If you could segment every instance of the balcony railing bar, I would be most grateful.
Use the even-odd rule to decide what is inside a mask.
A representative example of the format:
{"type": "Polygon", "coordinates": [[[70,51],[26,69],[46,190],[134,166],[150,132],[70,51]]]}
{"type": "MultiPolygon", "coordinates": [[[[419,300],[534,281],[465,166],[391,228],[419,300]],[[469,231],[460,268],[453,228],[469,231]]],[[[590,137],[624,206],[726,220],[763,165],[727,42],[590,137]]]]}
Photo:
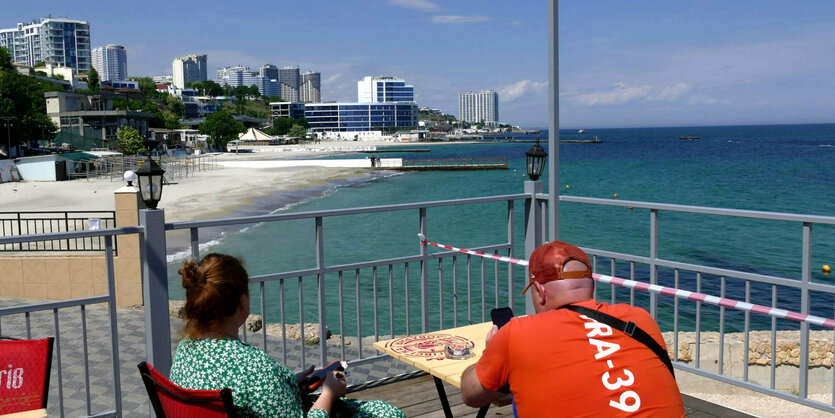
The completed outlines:
{"type": "MultiPolygon", "coordinates": [[[[835,217],[831,216],[784,213],[734,209],[718,208],[699,206],[668,204],[634,201],[568,196],[560,196],[560,202],[571,202],[610,206],[615,206],[639,208],[656,210],[715,215],[795,222],[835,225],[835,217]]],[[[545,195],[538,195],[537,198],[544,198],[545,195]]]]}
{"type": "MultiPolygon", "coordinates": [[[[718,276],[725,276],[795,288],[801,288],[806,287],[811,291],[835,294],[835,289],[830,285],[812,283],[804,284],[797,280],[788,279],[780,277],[705,266],[693,264],[671,261],[663,259],[656,259],[655,264],[660,267],[664,267],[697,272],[718,276]]],[[[586,247],[581,247],[584,251],[591,255],[633,262],[643,264],[650,264],[650,258],[615,252],[599,250],[586,247]]]]}
{"type": "Polygon", "coordinates": [[[325,217],[329,217],[397,211],[465,205],[523,199],[531,197],[526,194],[512,194],[505,195],[437,201],[364,207],[347,209],[340,209],[310,212],[302,212],[227,218],[213,220],[170,223],[165,224],[165,230],[173,230],[212,227],[280,221],[325,217]]]}
{"type": "Polygon", "coordinates": [[[139,226],[133,226],[131,227],[110,228],[104,229],[66,232],[62,232],[5,237],[0,237],[0,245],[15,243],[22,243],[38,241],[51,240],[73,239],[78,238],[98,237],[113,236],[144,233],[144,228],[139,226]]]}

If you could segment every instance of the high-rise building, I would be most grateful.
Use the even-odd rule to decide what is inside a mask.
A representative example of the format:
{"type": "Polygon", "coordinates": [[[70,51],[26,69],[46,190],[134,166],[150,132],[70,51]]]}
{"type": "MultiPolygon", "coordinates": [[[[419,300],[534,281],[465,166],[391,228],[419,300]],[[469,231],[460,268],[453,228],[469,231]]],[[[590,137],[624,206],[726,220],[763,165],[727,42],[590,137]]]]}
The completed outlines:
{"type": "Polygon", "coordinates": [[[92,64],[98,73],[101,81],[127,80],[127,65],[126,50],[124,46],[116,44],[109,44],[104,47],[98,47],[92,50],[92,64]]]}
{"type": "Polygon", "coordinates": [[[207,57],[205,54],[197,55],[194,54],[186,56],[180,57],[174,59],[172,64],[173,68],[173,84],[179,88],[185,88],[186,84],[195,81],[205,81],[208,79],[207,74],[207,57]]]}
{"type": "Polygon", "coordinates": [[[498,92],[489,90],[474,92],[463,92],[459,93],[459,118],[464,121],[474,123],[483,122],[488,125],[493,125],[499,123],[499,109],[498,92]]]}
{"type": "Polygon", "coordinates": [[[388,102],[414,102],[414,87],[411,85],[407,85],[403,79],[392,77],[382,77],[366,76],[364,79],[358,82],[358,102],[363,103],[388,102]]]}
{"type": "Polygon", "coordinates": [[[0,46],[8,50],[14,62],[33,66],[39,62],[59,64],[76,69],[80,73],[90,72],[91,66],[90,27],[88,22],[75,19],[47,17],[28,23],[18,23],[16,28],[0,29],[0,46]]]}
{"type": "Polygon", "coordinates": [[[311,72],[313,71],[301,74],[301,90],[300,99],[302,102],[317,103],[321,102],[321,93],[320,89],[321,83],[321,74],[318,72],[311,72]]]}
{"type": "Polygon", "coordinates": [[[279,79],[279,70],[277,66],[270,64],[265,64],[260,68],[259,72],[259,76],[263,77],[269,80],[275,79],[275,80],[279,79]]]}
{"type": "Polygon", "coordinates": [[[415,128],[418,124],[418,105],[413,102],[392,102],[383,104],[365,103],[304,103],[305,118],[314,132],[350,132],[382,130],[388,128],[415,128]]]}
{"type": "Polygon", "coordinates": [[[280,69],[278,80],[280,84],[280,97],[285,101],[295,102],[300,100],[299,87],[300,89],[300,72],[298,67],[285,66],[280,69]]]}
{"type": "Polygon", "coordinates": [[[234,87],[244,86],[249,87],[254,85],[258,88],[260,93],[265,96],[279,96],[280,90],[278,79],[271,79],[262,75],[264,68],[262,67],[261,71],[257,72],[251,71],[249,67],[241,66],[233,66],[219,69],[217,72],[217,81],[220,85],[234,87]]]}

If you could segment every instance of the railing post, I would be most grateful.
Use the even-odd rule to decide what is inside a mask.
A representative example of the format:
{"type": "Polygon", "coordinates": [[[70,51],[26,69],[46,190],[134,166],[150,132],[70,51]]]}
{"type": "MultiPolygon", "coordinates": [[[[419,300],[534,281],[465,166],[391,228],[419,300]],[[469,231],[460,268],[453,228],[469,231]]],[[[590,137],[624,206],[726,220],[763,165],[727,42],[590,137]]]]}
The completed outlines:
{"type": "Polygon", "coordinates": [[[170,330],[168,301],[169,297],[168,288],[164,209],[144,209],[139,212],[140,225],[145,229],[142,236],[143,276],[143,292],[145,315],[147,361],[163,374],[168,376],[172,362],[170,340],[170,330]]]}
{"type": "Polygon", "coordinates": [[[549,218],[550,240],[559,240],[559,195],[560,189],[559,166],[559,49],[559,0],[549,0],[548,5],[549,30],[548,43],[548,65],[549,85],[548,89],[549,121],[548,150],[551,162],[548,168],[549,184],[549,218]]]}
{"type": "MultiPolygon", "coordinates": [[[[656,260],[658,256],[658,209],[651,209],[650,213],[651,217],[650,222],[650,283],[656,285],[658,280],[657,273],[658,272],[657,267],[656,260]]],[[[657,295],[654,293],[650,293],[650,313],[653,319],[657,320],[657,295]]]]}
{"type": "MultiPolygon", "coordinates": [[[[421,259],[420,263],[421,285],[421,304],[422,332],[425,333],[428,331],[428,284],[427,261],[426,257],[428,253],[427,250],[426,245],[420,245],[420,253],[421,259]]],[[[426,236],[427,231],[426,208],[420,208],[419,215],[419,227],[420,233],[426,236]]]]}
{"type": "MultiPolygon", "coordinates": [[[[811,280],[812,224],[808,222],[804,222],[802,236],[802,256],[801,279],[802,283],[801,294],[801,313],[807,315],[810,313],[810,302],[809,285],[811,280]]],[[[808,384],[809,348],[809,323],[804,321],[800,323],[800,354],[798,396],[801,398],[807,398],[808,384]]]]}
{"type": "MultiPolygon", "coordinates": [[[[508,250],[508,256],[513,257],[513,252],[514,248],[513,244],[514,236],[514,200],[508,200],[507,211],[507,226],[508,242],[511,246],[508,250]]],[[[513,263],[507,263],[507,267],[508,271],[507,275],[508,285],[508,306],[513,308],[515,300],[513,281],[513,263]]]]}
{"type": "MultiPolygon", "coordinates": [[[[542,224],[542,215],[541,208],[536,199],[536,195],[544,191],[544,184],[539,181],[526,181],[524,185],[524,192],[530,196],[525,201],[525,258],[529,259],[531,254],[537,247],[543,243],[542,224]]],[[[533,304],[529,294],[525,299],[526,301],[526,314],[530,315],[534,314],[533,304]]],[[[529,270],[526,268],[525,282],[527,282],[529,277],[529,270]]]]}
{"type": "Polygon", "coordinates": [[[321,364],[327,364],[327,346],[326,323],[325,279],[324,245],[323,228],[323,217],[315,217],[316,250],[316,254],[318,274],[318,297],[319,319],[319,332],[320,354],[321,364]]]}

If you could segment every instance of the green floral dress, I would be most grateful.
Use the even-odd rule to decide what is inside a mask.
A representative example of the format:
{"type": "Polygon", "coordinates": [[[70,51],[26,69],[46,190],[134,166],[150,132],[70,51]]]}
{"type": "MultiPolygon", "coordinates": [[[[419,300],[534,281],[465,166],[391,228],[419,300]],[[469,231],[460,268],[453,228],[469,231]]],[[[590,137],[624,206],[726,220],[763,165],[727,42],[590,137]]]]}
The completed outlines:
{"type": "MultiPolygon", "coordinates": [[[[231,388],[234,402],[241,417],[306,417],[316,418],[329,416],[324,410],[315,409],[305,413],[295,374],[259,349],[236,339],[193,339],[185,338],[178,346],[171,370],[170,381],[187,389],[214,389],[231,388]]],[[[405,416],[398,409],[382,401],[361,401],[344,399],[346,408],[336,416],[396,418],[405,416]]]]}

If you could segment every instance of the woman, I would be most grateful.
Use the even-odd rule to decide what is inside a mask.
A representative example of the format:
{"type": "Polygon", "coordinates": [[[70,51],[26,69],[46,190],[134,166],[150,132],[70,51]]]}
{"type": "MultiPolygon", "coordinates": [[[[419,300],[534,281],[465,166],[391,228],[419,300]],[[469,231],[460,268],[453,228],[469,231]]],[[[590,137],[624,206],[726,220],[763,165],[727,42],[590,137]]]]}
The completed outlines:
{"type": "MultiPolygon", "coordinates": [[[[199,264],[189,261],[179,270],[186,293],[184,316],[186,320],[185,337],[179,344],[170,373],[170,381],[188,389],[212,389],[231,388],[238,415],[244,417],[305,416],[299,385],[312,371],[312,367],[296,375],[259,349],[237,339],[238,330],[250,314],[249,281],[248,275],[238,258],[214,253],[205,256],[199,264]]],[[[343,400],[340,410],[333,413],[337,416],[378,417],[404,417],[401,411],[382,401],[343,400]]],[[[306,416],[311,417],[328,417],[335,403],[346,392],[345,378],[329,374],[322,386],[321,394],[306,416]]]]}

